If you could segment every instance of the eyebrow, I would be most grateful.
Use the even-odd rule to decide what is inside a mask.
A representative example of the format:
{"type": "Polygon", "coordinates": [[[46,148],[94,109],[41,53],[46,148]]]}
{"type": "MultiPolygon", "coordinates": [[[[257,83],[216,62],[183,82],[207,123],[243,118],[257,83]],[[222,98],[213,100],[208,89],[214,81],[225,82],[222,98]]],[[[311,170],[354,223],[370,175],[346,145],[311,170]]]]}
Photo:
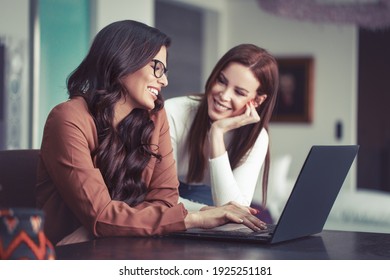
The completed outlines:
{"type": "MultiPolygon", "coordinates": [[[[238,87],[236,86],[235,88],[239,90],[244,91],[247,93],[249,93],[249,90],[245,89],[246,88],[238,87]]],[[[222,75],[223,79],[228,81],[228,80],[222,71],[221,70],[220,75],[222,75]]]]}

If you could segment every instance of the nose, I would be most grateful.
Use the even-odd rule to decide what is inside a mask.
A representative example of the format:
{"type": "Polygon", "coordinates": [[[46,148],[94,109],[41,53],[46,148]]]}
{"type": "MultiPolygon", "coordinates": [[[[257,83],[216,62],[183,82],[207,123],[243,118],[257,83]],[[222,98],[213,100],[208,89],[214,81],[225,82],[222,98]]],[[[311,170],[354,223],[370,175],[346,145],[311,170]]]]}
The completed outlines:
{"type": "Polygon", "coordinates": [[[231,97],[231,91],[233,91],[229,88],[227,87],[223,89],[222,89],[219,94],[219,95],[221,99],[221,100],[225,101],[229,101],[231,97]]]}
{"type": "Polygon", "coordinates": [[[168,79],[166,75],[164,74],[158,79],[158,83],[161,84],[162,87],[166,87],[168,84],[168,79]]]}

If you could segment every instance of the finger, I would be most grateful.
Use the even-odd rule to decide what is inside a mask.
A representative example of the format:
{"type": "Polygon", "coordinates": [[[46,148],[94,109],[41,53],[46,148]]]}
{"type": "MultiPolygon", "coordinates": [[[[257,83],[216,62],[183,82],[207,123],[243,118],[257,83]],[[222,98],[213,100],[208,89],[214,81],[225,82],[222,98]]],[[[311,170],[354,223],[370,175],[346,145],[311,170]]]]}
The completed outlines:
{"type": "Polygon", "coordinates": [[[253,216],[248,216],[243,218],[243,224],[254,231],[257,231],[266,229],[267,227],[266,223],[265,223],[257,218],[253,216]]]}
{"type": "Polygon", "coordinates": [[[254,105],[252,101],[250,104],[251,115],[254,121],[256,122],[260,121],[260,116],[259,116],[255,106],[254,105]]]}
{"type": "Polygon", "coordinates": [[[245,113],[245,114],[248,118],[251,114],[251,103],[244,105],[246,106],[245,113]]]}
{"type": "Polygon", "coordinates": [[[260,213],[260,210],[252,207],[248,207],[249,210],[252,215],[256,215],[260,213]]]}

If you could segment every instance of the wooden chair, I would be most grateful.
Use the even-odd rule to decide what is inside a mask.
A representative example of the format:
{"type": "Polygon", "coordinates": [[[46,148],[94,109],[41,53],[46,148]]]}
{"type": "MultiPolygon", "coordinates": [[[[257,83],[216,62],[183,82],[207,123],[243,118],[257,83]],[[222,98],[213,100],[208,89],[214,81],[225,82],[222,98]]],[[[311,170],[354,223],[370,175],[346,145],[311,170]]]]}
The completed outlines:
{"type": "Polygon", "coordinates": [[[35,194],[36,175],[37,171],[39,155],[39,149],[27,149],[25,150],[6,150],[0,151],[0,207],[36,207],[35,194]]]}

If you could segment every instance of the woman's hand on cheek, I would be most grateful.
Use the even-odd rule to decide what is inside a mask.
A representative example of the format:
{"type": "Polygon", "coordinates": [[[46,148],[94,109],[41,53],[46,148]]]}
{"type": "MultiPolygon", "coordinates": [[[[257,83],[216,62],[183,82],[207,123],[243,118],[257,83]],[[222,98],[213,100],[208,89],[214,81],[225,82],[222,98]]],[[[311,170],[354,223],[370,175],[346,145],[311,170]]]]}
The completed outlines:
{"type": "Polygon", "coordinates": [[[252,124],[250,123],[256,123],[260,121],[260,117],[257,111],[253,101],[251,101],[247,104],[246,105],[246,109],[244,115],[245,113],[246,118],[245,118],[241,121],[245,124],[242,125],[252,124]]]}
{"type": "Polygon", "coordinates": [[[260,118],[252,101],[245,105],[243,112],[239,115],[233,117],[229,117],[215,121],[211,125],[209,137],[210,147],[210,153],[209,155],[211,159],[215,158],[222,155],[226,151],[224,140],[224,134],[229,131],[249,124],[259,122],[260,118]]]}
{"type": "Polygon", "coordinates": [[[243,113],[239,115],[215,121],[212,125],[212,128],[220,130],[224,133],[230,130],[238,128],[249,124],[256,123],[260,121],[260,116],[259,116],[253,103],[249,101],[249,103],[245,105],[245,109],[243,113]]]}

